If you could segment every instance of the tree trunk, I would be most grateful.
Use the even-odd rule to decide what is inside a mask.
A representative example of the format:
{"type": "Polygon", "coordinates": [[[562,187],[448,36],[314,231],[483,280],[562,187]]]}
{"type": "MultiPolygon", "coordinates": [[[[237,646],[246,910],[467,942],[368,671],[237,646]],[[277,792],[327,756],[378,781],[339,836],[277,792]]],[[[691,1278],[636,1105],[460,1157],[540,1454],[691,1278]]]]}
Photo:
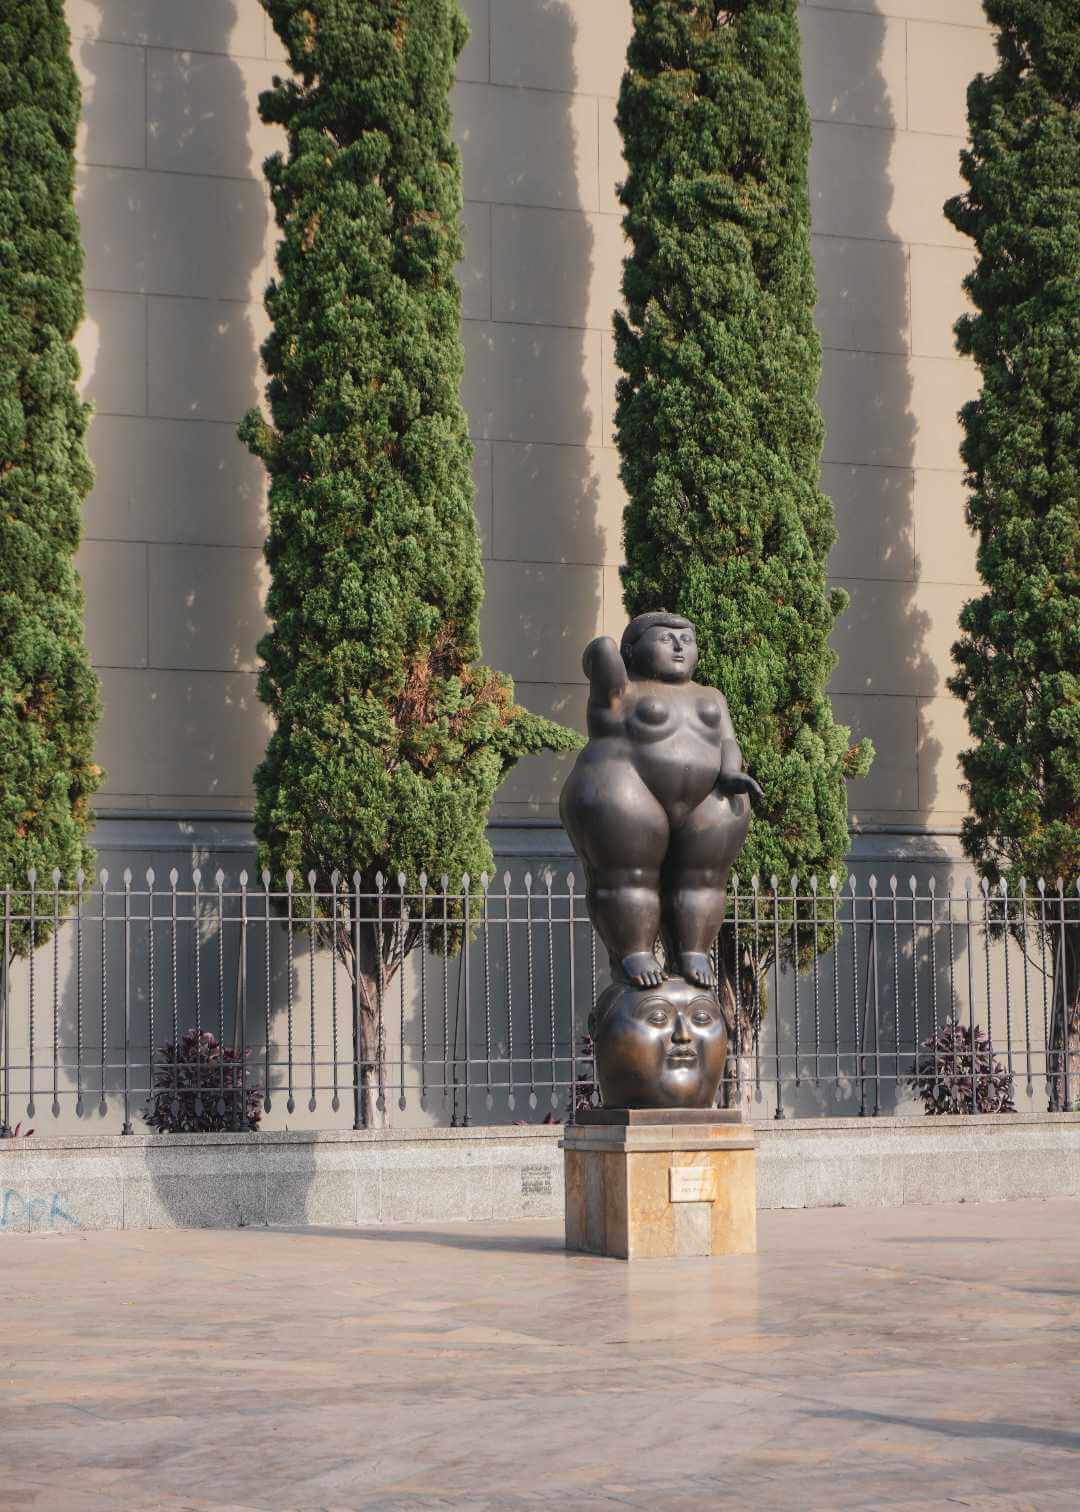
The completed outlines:
{"type": "Polygon", "coordinates": [[[1048,1079],[1049,1111],[1070,1111],[1080,1109],[1080,927],[1070,924],[1050,926],[1053,963],[1053,986],[1048,1079]]]}
{"type": "Polygon", "coordinates": [[[348,964],[354,985],[354,1124],[365,1129],[389,1127],[385,1089],[385,1046],[383,1025],[379,1011],[379,1002],[385,1000],[388,978],[382,962],[380,947],[372,928],[358,930],[360,954],[358,959],[352,941],[347,948],[348,964]]]}

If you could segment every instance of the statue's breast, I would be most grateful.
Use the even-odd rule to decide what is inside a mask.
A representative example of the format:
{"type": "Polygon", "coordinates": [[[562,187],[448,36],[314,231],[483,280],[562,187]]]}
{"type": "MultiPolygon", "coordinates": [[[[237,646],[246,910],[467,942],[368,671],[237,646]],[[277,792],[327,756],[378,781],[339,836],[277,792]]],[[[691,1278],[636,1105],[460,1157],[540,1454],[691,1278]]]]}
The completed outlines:
{"type": "Polygon", "coordinates": [[[698,702],[696,709],[697,716],[701,724],[708,730],[712,731],[718,729],[722,720],[722,710],[716,702],[703,700],[698,702]]]}
{"type": "Polygon", "coordinates": [[[661,731],[672,723],[673,716],[672,711],[667,703],[656,697],[645,697],[636,704],[633,713],[633,721],[644,728],[645,732],[652,733],[661,731]]]}

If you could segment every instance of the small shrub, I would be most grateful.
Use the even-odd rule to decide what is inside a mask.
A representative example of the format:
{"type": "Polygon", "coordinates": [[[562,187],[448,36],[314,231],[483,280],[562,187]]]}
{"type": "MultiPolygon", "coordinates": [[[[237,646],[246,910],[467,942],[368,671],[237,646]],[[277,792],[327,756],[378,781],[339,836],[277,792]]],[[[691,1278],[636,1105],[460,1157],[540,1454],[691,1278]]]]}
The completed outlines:
{"type": "Polygon", "coordinates": [[[600,1105],[600,1093],[595,1081],[595,1047],[592,1035],[586,1033],[580,1036],[580,1054],[583,1059],[578,1061],[575,1073],[575,1080],[571,1102],[574,1116],[600,1105]]]}
{"type": "Polygon", "coordinates": [[[179,1046],[167,1042],[156,1052],[153,1076],[154,1092],[141,1117],[151,1128],[160,1133],[225,1132],[237,1130],[242,1122],[240,1103],[242,1094],[247,1125],[254,1130],[260,1122],[262,1089],[248,1084],[242,1088],[241,1068],[245,1056],[230,1047],[221,1045],[210,1031],[191,1028],[182,1037],[179,1046]]]}
{"type": "Polygon", "coordinates": [[[936,1034],[922,1041],[910,1083],[928,1115],[1015,1112],[1010,1074],[995,1057],[990,1039],[977,1024],[973,1030],[949,1018],[936,1034]]]}

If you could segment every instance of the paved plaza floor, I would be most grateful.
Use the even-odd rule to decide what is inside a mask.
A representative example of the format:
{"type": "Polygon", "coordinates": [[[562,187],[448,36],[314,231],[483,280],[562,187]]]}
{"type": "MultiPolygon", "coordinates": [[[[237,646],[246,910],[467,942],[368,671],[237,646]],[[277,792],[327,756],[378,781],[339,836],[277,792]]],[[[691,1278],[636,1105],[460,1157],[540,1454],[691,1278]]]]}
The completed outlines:
{"type": "Polygon", "coordinates": [[[1037,1509],[1080,1508],[1080,1201],[763,1213],[758,1257],[626,1263],[564,1254],[556,1224],[355,1230],[165,1231],[0,1237],[0,1507],[47,1512],[362,1509],[692,1509],[1037,1509]]]}

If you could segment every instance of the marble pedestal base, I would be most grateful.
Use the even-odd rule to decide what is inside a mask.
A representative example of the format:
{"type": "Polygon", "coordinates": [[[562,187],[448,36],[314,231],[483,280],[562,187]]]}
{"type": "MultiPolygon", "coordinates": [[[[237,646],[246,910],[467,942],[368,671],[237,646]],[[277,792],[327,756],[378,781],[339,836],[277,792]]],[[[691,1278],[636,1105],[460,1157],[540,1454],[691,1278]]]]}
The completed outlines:
{"type": "Polygon", "coordinates": [[[597,1109],[583,1115],[564,1134],[567,1250],[625,1259],[716,1256],[753,1253],[756,1249],[756,1203],[755,1134],[736,1114],[717,1110],[649,1110],[597,1109]]]}

